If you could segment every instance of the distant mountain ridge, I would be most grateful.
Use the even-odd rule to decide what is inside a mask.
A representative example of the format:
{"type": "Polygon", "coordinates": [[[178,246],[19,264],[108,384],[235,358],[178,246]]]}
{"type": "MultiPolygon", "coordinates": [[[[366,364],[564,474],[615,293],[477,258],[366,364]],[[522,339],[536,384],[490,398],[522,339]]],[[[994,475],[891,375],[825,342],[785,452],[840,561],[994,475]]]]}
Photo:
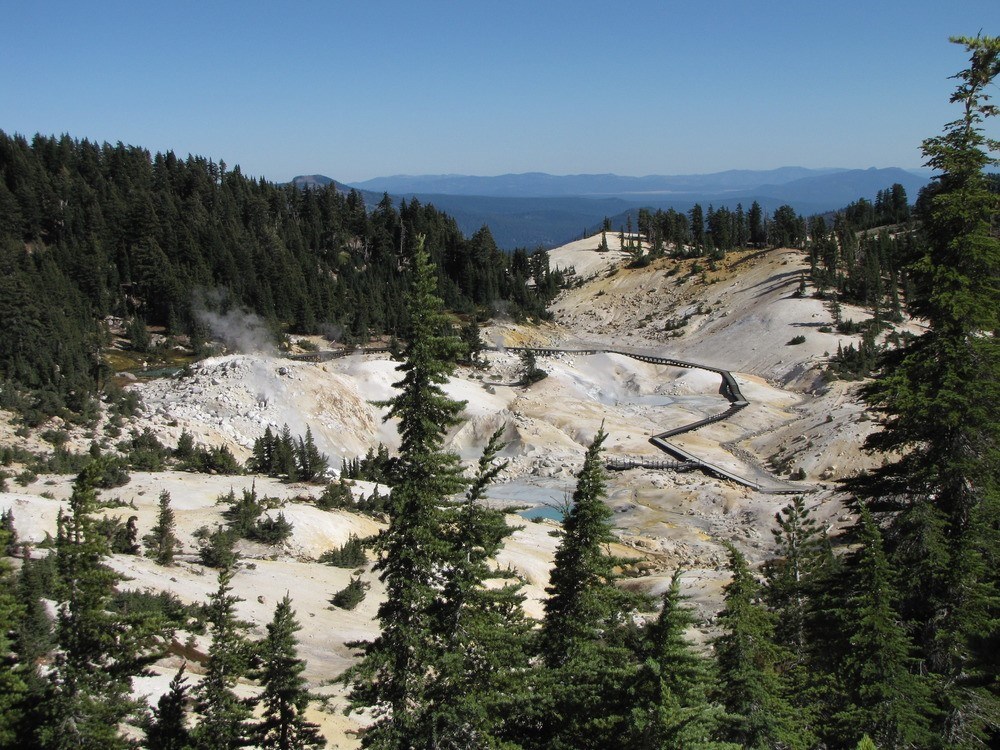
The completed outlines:
{"type": "Polygon", "coordinates": [[[801,167],[783,167],[770,170],[730,170],[711,174],[627,176],[604,174],[555,175],[539,172],[485,176],[459,175],[398,175],[376,178],[351,184],[357,188],[378,192],[489,196],[500,197],[613,196],[621,197],[657,193],[711,192],[749,189],[765,184],[782,184],[803,178],[845,171],[841,169],[809,169],[801,167]]]}
{"type": "Polygon", "coordinates": [[[928,180],[925,170],[920,174],[899,168],[846,169],[842,168],[813,169],[791,166],[767,170],[731,170],[708,174],[631,177],[612,174],[554,175],[538,172],[494,176],[450,175],[395,175],[346,184],[321,175],[299,176],[291,182],[302,187],[335,184],[339,190],[358,189],[371,206],[387,193],[396,200],[416,198],[452,215],[466,236],[487,225],[501,248],[559,246],[600,225],[604,217],[620,217],[639,208],[689,210],[694,204],[748,208],[756,200],[768,212],[785,203],[804,215],[833,211],[861,198],[874,199],[877,192],[897,183],[902,184],[912,202],[928,180]]]}

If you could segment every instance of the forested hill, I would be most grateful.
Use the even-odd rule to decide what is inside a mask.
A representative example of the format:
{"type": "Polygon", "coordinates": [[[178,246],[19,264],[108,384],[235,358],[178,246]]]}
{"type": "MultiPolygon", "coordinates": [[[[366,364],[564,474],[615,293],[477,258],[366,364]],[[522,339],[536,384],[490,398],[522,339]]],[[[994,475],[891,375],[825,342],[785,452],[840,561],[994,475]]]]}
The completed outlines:
{"type": "Polygon", "coordinates": [[[508,310],[540,315],[556,285],[543,256],[532,259],[523,250],[509,255],[498,249],[487,229],[465,238],[450,217],[414,199],[396,208],[387,197],[369,212],[359,192],[340,193],[332,186],[302,189],[248,177],[222,162],[192,155],[183,160],[171,152],[154,154],[139,147],[77,141],[68,136],[26,138],[0,132],[0,355],[4,402],[16,391],[29,390],[50,408],[63,404],[78,412],[101,379],[102,319],[111,315],[165,327],[167,334],[201,334],[198,308],[249,309],[283,331],[312,334],[334,326],[354,337],[401,331],[402,295],[409,281],[404,261],[418,235],[423,235],[439,274],[439,290],[451,310],[468,313],[504,302],[508,310]]]}

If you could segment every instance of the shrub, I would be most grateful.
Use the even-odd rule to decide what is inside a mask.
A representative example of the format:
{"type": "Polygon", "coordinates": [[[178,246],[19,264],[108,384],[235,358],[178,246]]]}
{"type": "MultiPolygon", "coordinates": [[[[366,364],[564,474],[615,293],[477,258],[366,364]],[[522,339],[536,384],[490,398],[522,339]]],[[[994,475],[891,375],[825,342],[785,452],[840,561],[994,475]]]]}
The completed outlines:
{"type": "Polygon", "coordinates": [[[328,510],[341,509],[353,506],[353,496],[345,479],[341,478],[338,482],[329,482],[322,493],[315,501],[316,507],[322,510],[328,510]]]}
{"type": "Polygon", "coordinates": [[[36,481],[39,476],[29,469],[25,469],[16,475],[15,481],[22,486],[26,486],[36,481]]]}
{"type": "Polygon", "coordinates": [[[330,601],[333,606],[347,610],[353,610],[357,605],[363,601],[370,585],[359,578],[352,577],[348,585],[344,588],[334,594],[330,601]]]}
{"type": "Polygon", "coordinates": [[[786,345],[798,345],[803,343],[807,340],[804,335],[797,335],[788,341],[786,345]]]}
{"type": "Polygon", "coordinates": [[[208,533],[207,528],[203,528],[198,535],[203,540],[199,550],[199,561],[207,567],[222,569],[231,568],[239,559],[234,547],[238,537],[229,529],[220,526],[213,532],[208,533]]]}
{"type": "Polygon", "coordinates": [[[287,520],[282,512],[279,512],[275,518],[265,517],[256,523],[248,532],[246,537],[251,540],[270,545],[280,544],[290,537],[293,529],[292,523],[287,520]]]}
{"type": "Polygon", "coordinates": [[[129,590],[115,592],[109,604],[109,609],[120,614],[139,614],[155,617],[173,628],[181,628],[194,632],[203,632],[205,628],[203,606],[195,604],[186,605],[173,593],[166,591],[155,591],[151,589],[129,590]]]}
{"type": "Polygon", "coordinates": [[[354,569],[366,565],[368,560],[364,550],[364,542],[356,536],[352,534],[343,546],[326,551],[319,557],[319,562],[341,568],[354,569]]]}
{"type": "Polygon", "coordinates": [[[237,500],[235,493],[231,488],[228,494],[219,497],[217,503],[225,503],[230,506],[221,514],[229,523],[229,529],[238,537],[247,537],[256,524],[258,519],[265,509],[263,502],[256,497],[255,485],[248,490],[243,490],[241,498],[237,500]]]}

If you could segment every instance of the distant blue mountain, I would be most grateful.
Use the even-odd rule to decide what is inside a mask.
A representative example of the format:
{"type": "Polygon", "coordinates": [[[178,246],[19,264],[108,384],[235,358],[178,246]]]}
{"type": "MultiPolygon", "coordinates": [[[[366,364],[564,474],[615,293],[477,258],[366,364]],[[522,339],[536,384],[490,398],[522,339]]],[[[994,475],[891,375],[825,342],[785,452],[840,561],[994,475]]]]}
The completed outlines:
{"type": "Polygon", "coordinates": [[[897,183],[903,184],[912,203],[919,191],[929,180],[925,170],[919,174],[896,168],[874,168],[861,170],[785,167],[766,171],[737,170],[701,175],[626,177],[611,174],[555,176],[543,173],[514,174],[489,177],[458,175],[391,176],[346,185],[321,175],[296,177],[292,182],[302,187],[335,184],[339,190],[359,189],[368,205],[374,205],[387,192],[396,202],[416,198],[452,215],[466,236],[487,225],[501,248],[559,246],[600,225],[605,217],[611,217],[614,225],[628,213],[635,214],[640,207],[688,211],[694,204],[748,208],[756,199],[768,213],[784,203],[792,206],[799,214],[808,215],[839,209],[860,198],[874,199],[877,192],[897,183]]]}
{"type": "Polygon", "coordinates": [[[507,174],[493,177],[458,175],[436,175],[379,177],[353,184],[356,188],[378,192],[446,195],[468,195],[502,197],[609,196],[628,197],[653,194],[722,192],[751,189],[764,184],[782,184],[800,179],[844,171],[836,169],[808,169],[800,167],[783,167],[767,171],[731,170],[712,174],[632,177],[612,174],[588,174],[559,176],[542,173],[507,174]]]}

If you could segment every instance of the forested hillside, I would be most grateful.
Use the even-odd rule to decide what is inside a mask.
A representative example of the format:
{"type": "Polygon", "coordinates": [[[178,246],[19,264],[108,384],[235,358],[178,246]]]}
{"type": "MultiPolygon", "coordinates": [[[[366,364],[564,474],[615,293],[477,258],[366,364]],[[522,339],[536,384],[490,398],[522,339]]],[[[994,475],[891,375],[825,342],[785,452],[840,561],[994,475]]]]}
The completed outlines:
{"type": "MultiPolygon", "coordinates": [[[[451,218],[415,199],[396,208],[387,197],[369,212],[359,192],[340,193],[333,185],[303,190],[245,176],[239,169],[201,157],[149,152],[137,147],[41,136],[32,139],[0,133],[0,313],[6,323],[0,331],[0,375],[18,389],[29,389],[45,412],[64,406],[78,413],[106,375],[100,355],[108,334],[100,321],[110,315],[163,327],[166,333],[205,337],[198,311],[246,309],[264,318],[276,330],[305,334],[335,330],[354,340],[401,329],[402,296],[409,283],[405,260],[414,238],[422,234],[438,270],[440,292],[449,308],[462,313],[491,310],[501,301],[512,314],[541,315],[560,279],[549,273],[545,256],[500,252],[486,228],[465,239],[451,218]]],[[[10,403],[12,388],[4,388],[5,403],[10,403]]]]}

